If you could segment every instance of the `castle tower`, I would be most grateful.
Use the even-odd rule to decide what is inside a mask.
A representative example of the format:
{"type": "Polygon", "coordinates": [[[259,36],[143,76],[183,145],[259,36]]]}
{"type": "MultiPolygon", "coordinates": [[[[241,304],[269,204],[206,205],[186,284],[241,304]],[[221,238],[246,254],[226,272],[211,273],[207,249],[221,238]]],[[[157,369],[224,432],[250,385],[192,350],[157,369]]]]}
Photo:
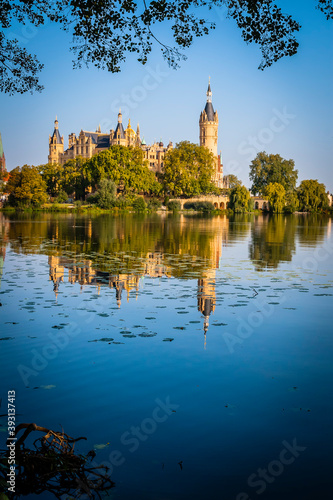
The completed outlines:
{"type": "Polygon", "coordinates": [[[199,121],[200,139],[200,146],[204,146],[212,152],[215,158],[215,173],[213,181],[218,187],[222,187],[223,179],[223,167],[220,160],[220,156],[218,156],[218,151],[217,147],[218,139],[218,126],[219,122],[218,117],[218,113],[214,109],[212,103],[212,93],[209,79],[208,89],[206,93],[207,97],[207,101],[204,110],[201,112],[199,121]]]}
{"type": "Polygon", "coordinates": [[[216,298],[215,285],[215,281],[216,269],[210,269],[205,272],[202,278],[198,279],[198,283],[197,300],[198,310],[203,314],[204,318],[204,324],[203,326],[205,336],[209,326],[209,317],[211,313],[215,311],[216,298]]]}
{"type": "Polygon", "coordinates": [[[138,148],[141,144],[140,131],[139,123],[137,124],[136,137],[136,146],[138,146],[138,148]]]}
{"type": "Polygon", "coordinates": [[[125,133],[122,122],[122,115],[121,110],[120,108],[118,115],[118,123],[112,139],[112,145],[118,144],[121,145],[126,146],[127,144],[125,133]]]}
{"type": "Polygon", "coordinates": [[[53,164],[57,163],[61,163],[61,156],[63,155],[64,151],[64,139],[63,135],[61,138],[58,127],[58,123],[57,116],[54,123],[54,131],[52,135],[53,136],[49,136],[49,148],[48,163],[52,163],[53,164]]]}
{"type": "Polygon", "coordinates": [[[126,127],[125,134],[127,142],[126,146],[134,146],[135,144],[136,139],[136,135],[133,129],[132,129],[130,120],[129,118],[127,129],[126,127]]]}

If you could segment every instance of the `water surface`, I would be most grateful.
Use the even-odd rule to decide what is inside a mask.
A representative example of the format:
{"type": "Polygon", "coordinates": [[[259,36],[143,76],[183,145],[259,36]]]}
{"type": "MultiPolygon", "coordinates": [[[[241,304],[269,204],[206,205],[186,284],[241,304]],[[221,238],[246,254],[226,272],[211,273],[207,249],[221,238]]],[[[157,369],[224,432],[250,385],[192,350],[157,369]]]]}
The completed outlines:
{"type": "MultiPolygon", "coordinates": [[[[330,488],[332,440],[332,313],[333,281],[331,219],[317,216],[262,216],[214,217],[149,215],[103,216],[93,217],[62,214],[8,216],[1,213],[0,254],[1,394],[4,405],[8,391],[15,388],[18,422],[33,422],[49,428],[89,438],[77,446],[83,454],[95,448],[95,464],[111,462],[115,488],[111,490],[111,498],[145,500],[211,499],[218,500],[326,498],[330,488]]],[[[6,418],[1,418],[0,436],[2,446],[6,437],[6,418]]]]}

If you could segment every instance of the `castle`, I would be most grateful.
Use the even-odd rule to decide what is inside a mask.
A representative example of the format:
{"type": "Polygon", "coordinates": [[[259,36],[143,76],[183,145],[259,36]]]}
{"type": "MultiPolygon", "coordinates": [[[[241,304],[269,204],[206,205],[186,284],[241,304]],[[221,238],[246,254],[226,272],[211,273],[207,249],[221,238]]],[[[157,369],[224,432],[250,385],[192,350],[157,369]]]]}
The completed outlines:
{"type": "MultiPolygon", "coordinates": [[[[60,135],[57,117],[54,123],[54,129],[53,134],[49,136],[49,148],[48,163],[55,164],[62,164],[79,156],[84,159],[88,159],[113,145],[133,146],[140,147],[144,154],[144,159],[148,161],[149,169],[155,173],[162,173],[164,165],[164,156],[173,146],[171,141],[166,147],[161,141],[148,146],[143,138],[141,141],[139,123],[136,132],[132,129],[130,119],[125,130],[122,122],[122,114],[120,109],[118,116],[118,122],[115,130],[111,129],[109,133],[102,133],[100,125],[95,132],[81,130],[78,136],[74,133],[70,133],[68,141],[68,148],[64,151],[64,137],[60,135]]],[[[211,87],[209,82],[207,93],[207,101],[204,110],[201,112],[199,121],[200,139],[200,146],[204,146],[213,153],[215,160],[215,169],[213,181],[217,187],[223,187],[223,166],[221,163],[221,156],[217,152],[218,130],[218,114],[213,108],[211,87]]]]}

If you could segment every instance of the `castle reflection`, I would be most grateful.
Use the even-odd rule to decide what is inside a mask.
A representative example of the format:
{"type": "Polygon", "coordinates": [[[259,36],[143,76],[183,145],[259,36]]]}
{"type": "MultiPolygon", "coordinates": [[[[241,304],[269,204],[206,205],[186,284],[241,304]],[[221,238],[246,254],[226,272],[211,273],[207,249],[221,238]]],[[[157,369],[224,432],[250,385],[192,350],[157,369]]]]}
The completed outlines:
{"type": "Polygon", "coordinates": [[[198,281],[193,293],[197,298],[197,308],[203,317],[203,328],[205,335],[208,329],[210,317],[216,306],[216,271],[221,267],[222,247],[238,245],[248,240],[249,257],[256,271],[264,271],[269,268],[277,268],[280,262],[291,261],[298,245],[311,247],[322,243],[331,230],[331,219],[321,215],[291,216],[240,215],[233,217],[220,216],[212,217],[193,216],[127,215],[114,216],[104,215],[95,217],[69,214],[33,214],[5,215],[0,212],[0,283],[2,275],[7,246],[14,252],[22,254],[39,254],[48,256],[49,276],[56,298],[64,281],[82,286],[95,286],[98,294],[103,286],[115,290],[115,301],[120,308],[124,297],[140,296],[139,284],[143,277],[158,278],[174,278],[198,281]]]}
{"type": "MultiPolygon", "coordinates": [[[[179,266],[174,264],[175,257],[182,255],[191,261],[188,265],[191,269],[191,277],[198,276],[196,293],[198,310],[204,317],[203,329],[205,336],[208,329],[210,313],[214,312],[216,299],[215,288],[216,270],[219,268],[223,242],[226,243],[228,232],[228,222],[226,218],[220,219],[215,218],[209,221],[210,232],[208,245],[205,245],[205,263],[203,267],[200,257],[200,245],[196,249],[197,255],[188,256],[188,247],[183,242],[178,245],[177,254],[171,254],[159,251],[149,252],[145,256],[140,255],[140,273],[118,273],[99,270],[92,259],[72,258],[61,255],[48,255],[49,277],[53,284],[53,290],[57,298],[61,284],[66,280],[71,284],[78,283],[82,287],[87,286],[95,286],[99,294],[101,287],[107,287],[115,290],[115,298],[119,309],[125,292],[128,301],[132,290],[136,290],[136,298],[139,293],[139,282],[143,277],[158,278],[166,277],[170,278],[179,274],[179,266]],[[199,268],[197,272],[193,270],[197,264],[199,268]]],[[[180,221],[180,227],[186,227],[188,222],[182,217],[180,221]]],[[[88,224],[88,229],[91,238],[91,224],[88,224]]],[[[55,237],[59,237],[57,227],[55,237]]],[[[161,246],[160,240],[157,245],[161,246]]]]}

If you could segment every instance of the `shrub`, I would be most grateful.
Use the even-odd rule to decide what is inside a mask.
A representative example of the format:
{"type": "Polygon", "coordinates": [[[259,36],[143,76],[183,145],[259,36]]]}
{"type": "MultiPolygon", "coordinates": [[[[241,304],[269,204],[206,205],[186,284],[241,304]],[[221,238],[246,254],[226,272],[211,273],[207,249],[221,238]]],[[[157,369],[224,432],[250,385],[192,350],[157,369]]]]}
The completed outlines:
{"type": "Polygon", "coordinates": [[[123,209],[127,208],[130,204],[128,199],[127,198],[123,196],[119,196],[116,200],[115,203],[115,207],[122,209],[123,209]]]}
{"type": "Polygon", "coordinates": [[[89,204],[98,204],[99,198],[99,193],[97,192],[89,194],[88,194],[86,198],[86,202],[89,204]]]}
{"type": "Polygon", "coordinates": [[[177,200],[172,200],[167,203],[167,206],[168,210],[175,212],[180,210],[181,209],[181,205],[179,201],[177,200]]]}
{"type": "Polygon", "coordinates": [[[60,190],[56,198],[55,199],[55,203],[65,203],[67,201],[68,197],[67,193],[63,190],[60,190]]]}
{"type": "Polygon", "coordinates": [[[147,207],[147,206],[144,199],[142,197],[138,197],[136,198],[135,198],[132,204],[133,209],[137,211],[142,211],[146,209],[147,207]]]}
{"type": "Polygon", "coordinates": [[[98,199],[97,203],[100,208],[109,209],[114,207],[116,203],[116,186],[114,182],[109,179],[105,178],[101,180],[98,189],[98,199]]]}
{"type": "Polygon", "coordinates": [[[161,206],[161,201],[156,198],[153,198],[149,200],[148,204],[148,208],[152,210],[156,210],[160,208],[161,206]]]}
{"type": "Polygon", "coordinates": [[[188,210],[192,209],[193,210],[205,212],[211,211],[215,210],[215,209],[214,205],[210,202],[206,201],[198,201],[194,202],[187,202],[184,204],[184,208],[188,210]]]}

